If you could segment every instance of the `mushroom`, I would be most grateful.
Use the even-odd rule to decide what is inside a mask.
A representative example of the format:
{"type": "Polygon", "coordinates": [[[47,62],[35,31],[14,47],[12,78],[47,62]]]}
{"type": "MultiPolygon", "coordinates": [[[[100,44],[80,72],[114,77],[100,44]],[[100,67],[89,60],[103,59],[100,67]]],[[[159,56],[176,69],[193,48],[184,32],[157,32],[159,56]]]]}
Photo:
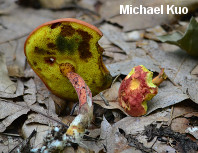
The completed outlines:
{"type": "Polygon", "coordinates": [[[119,103],[125,110],[129,115],[137,117],[146,114],[147,110],[147,101],[151,100],[158,92],[158,86],[165,80],[167,76],[164,72],[163,68],[160,73],[157,77],[155,77],[152,82],[153,73],[147,69],[142,65],[141,65],[134,67],[132,70],[125,78],[121,83],[118,96],[119,98],[119,103]]]}
{"type": "Polygon", "coordinates": [[[41,79],[51,92],[57,96],[64,99],[68,101],[77,101],[79,98],[79,114],[74,120],[71,124],[68,130],[67,134],[72,136],[79,137],[85,130],[85,128],[91,120],[93,113],[92,98],[92,94],[95,95],[111,86],[112,78],[109,72],[103,63],[102,58],[103,48],[98,44],[98,40],[102,37],[102,32],[94,26],[82,21],[76,19],[68,18],[64,19],[60,19],[48,22],[41,25],[31,32],[27,39],[25,43],[24,49],[27,60],[30,66],[41,79]]]}
{"type": "Polygon", "coordinates": [[[66,77],[61,73],[60,68],[61,65],[65,65],[65,69],[70,69],[74,72],[80,75],[85,81],[91,90],[93,95],[95,95],[111,86],[112,78],[109,72],[103,63],[102,58],[103,48],[98,44],[98,40],[102,37],[102,32],[94,26],[82,21],[75,19],[67,18],[65,19],[60,19],[48,22],[41,25],[31,32],[25,43],[25,47],[24,48],[26,57],[28,62],[32,68],[45,84],[52,93],[61,98],[72,101],[76,101],[78,99],[75,90],[67,77],[66,77]]]}

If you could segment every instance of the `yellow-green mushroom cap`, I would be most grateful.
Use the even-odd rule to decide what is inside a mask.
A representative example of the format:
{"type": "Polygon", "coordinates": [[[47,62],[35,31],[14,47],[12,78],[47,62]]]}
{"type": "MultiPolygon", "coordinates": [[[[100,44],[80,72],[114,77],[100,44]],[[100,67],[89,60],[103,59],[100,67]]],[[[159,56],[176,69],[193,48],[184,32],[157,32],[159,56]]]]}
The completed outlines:
{"type": "Polygon", "coordinates": [[[94,26],[80,20],[68,18],[64,19],[60,19],[48,22],[41,25],[31,32],[27,39],[25,43],[24,49],[27,60],[31,67],[42,80],[51,92],[61,98],[72,101],[76,101],[78,98],[75,90],[69,80],[61,73],[60,68],[61,65],[68,65],[68,71],[72,71],[80,75],[84,80],[91,90],[93,95],[95,95],[111,86],[112,78],[109,72],[103,63],[102,58],[102,54],[104,50],[99,46],[98,41],[102,36],[102,32],[94,26]]]}

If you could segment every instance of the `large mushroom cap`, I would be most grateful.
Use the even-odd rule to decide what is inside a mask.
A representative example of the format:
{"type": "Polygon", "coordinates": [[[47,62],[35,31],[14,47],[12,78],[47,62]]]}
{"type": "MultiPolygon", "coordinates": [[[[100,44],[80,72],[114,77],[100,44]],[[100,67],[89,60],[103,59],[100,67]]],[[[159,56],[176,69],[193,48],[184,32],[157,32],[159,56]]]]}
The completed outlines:
{"type": "Polygon", "coordinates": [[[80,75],[84,80],[91,90],[94,96],[95,95],[111,86],[112,78],[109,72],[103,63],[102,59],[102,55],[103,49],[99,46],[98,41],[102,36],[102,32],[94,26],[82,21],[75,19],[68,18],[66,19],[60,19],[45,23],[41,25],[31,32],[25,43],[24,49],[26,57],[28,62],[32,68],[42,80],[52,93],[62,98],[69,100],[76,100],[78,99],[75,91],[73,87],[68,78],[63,75],[60,70],[61,66],[66,68],[68,72],[72,71],[80,75]]]}

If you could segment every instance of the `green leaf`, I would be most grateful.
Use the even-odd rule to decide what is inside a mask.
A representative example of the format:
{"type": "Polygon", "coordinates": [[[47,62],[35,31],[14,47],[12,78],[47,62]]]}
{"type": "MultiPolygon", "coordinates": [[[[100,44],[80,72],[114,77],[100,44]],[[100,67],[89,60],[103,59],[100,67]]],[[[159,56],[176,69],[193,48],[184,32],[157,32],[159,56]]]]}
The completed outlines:
{"type": "Polygon", "coordinates": [[[193,56],[198,56],[198,22],[194,19],[196,18],[192,17],[189,24],[187,29],[183,36],[181,33],[177,32],[174,33],[169,35],[159,36],[158,38],[160,41],[179,46],[180,48],[184,50],[189,54],[193,56]]]}

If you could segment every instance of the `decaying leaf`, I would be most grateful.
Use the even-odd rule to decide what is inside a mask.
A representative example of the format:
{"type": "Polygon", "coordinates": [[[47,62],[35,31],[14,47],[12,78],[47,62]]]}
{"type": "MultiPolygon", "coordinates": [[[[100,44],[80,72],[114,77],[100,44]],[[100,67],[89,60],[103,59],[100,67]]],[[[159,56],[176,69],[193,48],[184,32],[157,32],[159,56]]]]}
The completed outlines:
{"type": "Polygon", "coordinates": [[[188,26],[185,33],[183,34],[179,33],[181,32],[176,32],[172,34],[168,35],[161,36],[157,37],[163,42],[170,43],[168,44],[173,44],[178,46],[182,49],[186,51],[189,55],[196,56],[198,56],[198,50],[197,52],[198,44],[198,36],[197,38],[198,32],[198,22],[194,19],[196,18],[192,17],[188,26]]]}
{"type": "Polygon", "coordinates": [[[175,118],[177,119],[173,119],[171,125],[171,129],[176,132],[183,133],[185,133],[189,125],[189,123],[188,119],[184,118],[175,118]]]}
{"type": "Polygon", "coordinates": [[[0,138],[0,143],[1,141],[0,146],[0,152],[9,152],[23,141],[23,139],[19,137],[15,136],[17,137],[14,136],[14,137],[10,135],[11,136],[7,135],[2,135],[1,133],[0,138]]]}
{"type": "Polygon", "coordinates": [[[23,95],[24,100],[29,106],[35,103],[36,101],[36,86],[33,80],[34,79],[32,79],[28,80],[28,81],[24,83],[25,88],[24,93],[24,97],[23,95]]]}
{"type": "Polygon", "coordinates": [[[71,5],[73,1],[71,0],[55,0],[57,1],[51,0],[39,0],[35,1],[27,0],[29,1],[25,0],[18,0],[17,2],[18,4],[26,7],[41,8],[56,9],[61,9],[67,6],[67,5],[71,5]]]}
{"type": "MultiPolygon", "coordinates": [[[[98,132],[95,130],[91,130],[90,133],[93,133],[92,136],[93,136],[94,133],[99,133],[100,137],[96,142],[92,141],[84,142],[83,143],[88,146],[89,149],[94,148],[94,151],[97,152],[101,151],[102,150],[105,152],[111,153],[120,152],[127,153],[127,150],[130,150],[131,147],[129,146],[127,141],[125,137],[123,136],[122,136],[117,127],[111,126],[109,122],[103,116],[103,122],[102,120],[100,132],[98,132]]],[[[133,151],[133,148],[132,149],[133,151]]]]}
{"type": "Polygon", "coordinates": [[[8,75],[8,71],[6,65],[5,59],[2,53],[0,53],[0,92],[3,92],[13,94],[16,90],[16,84],[10,80],[9,76],[8,75]]]}
{"type": "Polygon", "coordinates": [[[155,121],[168,121],[170,116],[170,109],[166,109],[166,110],[152,114],[148,116],[138,117],[126,117],[123,119],[114,124],[115,127],[120,128],[124,130],[126,134],[130,134],[137,135],[137,134],[142,132],[144,130],[144,126],[148,125],[155,121]]]}
{"type": "Polygon", "coordinates": [[[147,114],[151,113],[152,112],[157,109],[162,108],[168,107],[169,106],[174,105],[183,101],[186,99],[190,99],[189,98],[186,94],[182,93],[181,89],[179,87],[175,86],[169,81],[165,81],[159,86],[159,90],[157,95],[150,101],[148,103],[148,110],[147,114]]]}
{"type": "Polygon", "coordinates": [[[17,81],[17,88],[15,93],[13,94],[8,93],[4,92],[0,92],[0,97],[3,98],[16,98],[23,95],[24,91],[24,86],[23,82],[19,79],[17,81]]]}
{"type": "MultiPolygon", "coordinates": [[[[37,131],[36,135],[32,140],[31,138],[30,145],[33,147],[41,147],[44,142],[43,141],[47,134],[51,129],[51,127],[46,125],[38,124],[39,123],[27,124],[26,121],[22,127],[22,134],[25,139],[27,139],[34,129],[35,130],[37,131]]],[[[29,119],[32,116],[28,116],[29,119]]]]}
{"type": "Polygon", "coordinates": [[[193,135],[197,140],[198,138],[198,126],[193,126],[195,127],[188,127],[185,131],[185,132],[190,134],[193,135]]]}
{"type": "Polygon", "coordinates": [[[100,97],[102,96],[97,95],[94,97],[94,101],[93,102],[97,104],[106,109],[118,109],[122,111],[122,112],[128,116],[128,115],[123,108],[119,105],[118,100],[118,93],[120,85],[120,82],[114,82],[116,83],[112,84],[111,88],[107,89],[104,92],[103,90],[103,95],[105,99],[106,101],[107,99],[108,105],[104,103],[104,100],[100,97]]]}
{"type": "Polygon", "coordinates": [[[20,102],[14,103],[9,101],[1,100],[0,101],[0,112],[2,121],[0,123],[0,132],[4,132],[9,125],[11,125],[12,122],[21,116],[28,113],[30,110],[30,109],[26,107],[24,102],[20,102]]]}
{"type": "MultiPolygon", "coordinates": [[[[31,110],[34,112],[39,113],[37,114],[32,116],[31,120],[28,120],[28,123],[37,123],[49,125],[56,125],[57,122],[52,119],[54,119],[58,121],[60,121],[60,120],[55,112],[55,108],[53,100],[50,98],[46,98],[44,101],[47,109],[44,108],[38,105],[38,103],[35,103],[34,100],[29,100],[25,98],[23,98],[27,100],[25,101],[17,102],[13,102],[12,99],[19,97],[20,96],[23,94],[23,83],[19,81],[18,82],[19,86],[17,89],[17,90],[16,94],[4,95],[2,96],[6,96],[9,98],[11,98],[11,100],[3,100],[2,98],[0,101],[0,119],[2,119],[2,122],[0,122],[1,132],[5,131],[8,126],[12,124],[12,122],[19,118],[20,116],[25,115],[31,110]]],[[[35,87],[33,81],[33,80],[30,79],[28,84],[30,85],[26,86],[26,91],[31,95],[36,96],[35,93],[35,87]],[[33,82],[33,86],[32,85],[33,82]]],[[[26,97],[26,93],[22,96],[26,97]]],[[[3,97],[3,98],[7,98],[5,97],[3,97]]]]}

